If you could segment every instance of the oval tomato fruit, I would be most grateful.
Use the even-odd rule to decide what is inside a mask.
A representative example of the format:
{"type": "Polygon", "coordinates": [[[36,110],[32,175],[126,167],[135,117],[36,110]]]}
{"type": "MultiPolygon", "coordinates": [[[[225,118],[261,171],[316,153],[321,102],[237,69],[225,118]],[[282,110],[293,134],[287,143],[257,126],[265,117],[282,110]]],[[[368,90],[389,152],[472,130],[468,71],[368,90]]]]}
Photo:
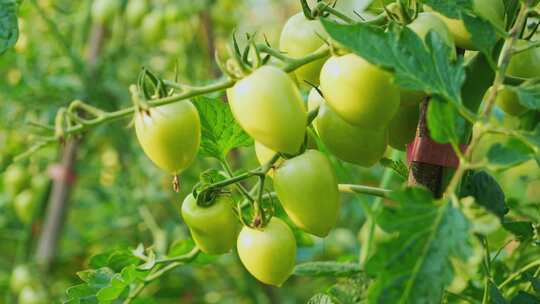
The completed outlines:
{"type": "Polygon", "coordinates": [[[14,200],[14,209],[15,213],[21,222],[25,224],[30,224],[32,221],[37,201],[36,202],[36,197],[31,189],[25,189],[16,196],[14,200]]]}
{"type": "Polygon", "coordinates": [[[258,142],[273,150],[290,154],[298,152],[304,140],[307,121],[307,114],[299,91],[289,76],[284,72],[276,67],[270,66],[262,66],[227,90],[227,95],[232,112],[235,118],[246,132],[258,142]]]}
{"type": "Polygon", "coordinates": [[[147,12],[149,8],[148,1],[146,0],[129,0],[126,9],[125,15],[128,22],[131,26],[135,26],[139,25],[141,21],[147,12]]]}
{"type": "Polygon", "coordinates": [[[517,94],[510,89],[507,88],[503,88],[498,91],[496,99],[496,104],[506,113],[514,116],[518,116],[522,114],[528,110],[519,103],[519,98],[517,94]]]}
{"type": "MultiPolygon", "coordinates": [[[[535,47],[522,52],[517,53],[512,56],[508,68],[507,73],[512,76],[516,77],[525,78],[533,78],[540,77],[540,47],[535,47]]],[[[528,46],[531,42],[523,40],[518,40],[516,44],[516,48],[523,48],[528,46]]]]}
{"type": "Polygon", "coordinates": [[[389,125],[389,145],[395,149],[405,151],[406,145],[412,141],[415,136],[419,118],[419,105],[412,106],[401,106],[389,125]]]}
{"type": "Polygon", "coordinates": [[[120,11],[122,3],[120,0],[95,0],[92,4],[91,12],[92,16],[96,21],[100,23],[104,23],[110,20],[120,11]]]}
{"type": "Polygon", "coordinates": [[[28,185],[30,178],[25,169],[25,168],[15,164],[8,167],[5,172],[3,176],[4,191],[8,194],[9,198],[13,198],[19,193],[28,185]]]}
{"type": "Polygon", "coordinates": [[[314,125],[324,146],[334,155],[342,160],[365,167],[370,167],[379,161],[384,154],[388,141],[387,131],[355,126],[347,122],[325,105],[324,100],[314,88],[308,96],[309,108],[312,109],[319,105],[319,112],[317,117],[314,121],[314,125]]]}
{"type": "Polygon", "coordinates": [[[318,151],[314,150],[307,150],[305,153],[290,159],[284,161],[282,165],[275,171],[273,182],[274,188],[282,206],[295,225],[309,233],[322,237],[326,236],[335,225],[339,214],[340,205],[337,178],[329,161],[325,155],[318,151]]]}
{"type": "Polygon", "coordinates": [[[188,227],[195,242],[202,251],[209,254],[221,254],[229,252],[235,244],[239,229],[239,222],[233,210],[234,202],[229,195],[218,195],[211,206],[198,206],[196,200],[191,193],[185,199],[182,205],[181,212],[183,218],[188,227]]]}
{"type": "MultiPolygon", "coordinates": [[[[504,16],[505,12],[505,7],[502,0],[473,0],[473,8],[476,14],[500,29],[505,30],[505,20],[504,16]]],[[[460,19],[455,19],[447,17],[439,13],[433,12],[444,22],[445,22],[452,35],[457,46],[466,49],[475,50],[476,48],[471,38],[471,35],[465,26],[464,22],[460,19]]]]}
{"type": "Polygon", "coordinates": [[[32,272],[28,266],[24,265],[18,265],[13,268],[10,280],[10,287],[13,293],[17,294],[20,293],[23,288],[30,285],[34,282],[34,276],[32,272]]]}
{"type": "Polygon", "coordinates": [[[200,119],[196,108],[190,101],[185,100],[149,109],[150,115],[143,113],[135,113],[135,127],[137,138],[146,155],[153,161],[155,165],[171,174],[178,174],[192,162],[196,155],[199,147],[201,135],[201,130],[200,119]]]}
{"type": "Polygon", "coordinates": [[[250,273],[256,278],[263,283],[277,286],[281,286],[291,274],[295,265],[296,255],[296,241],[292,231],[285,222],[278,218],[273,217],[266,226],[258,229],[248,227],[244,227],[241,231],[238,238],[237,243],[238,254],[243,264],[250,273]]]}
{"type": "MultiPolygon", "coordinates": [[[[280,38],[280,50],[284,52],[288,56],[295,58],[303,57],[319,49],[324,43],[323,38],[326,33],[319,20],[308,20],[304,15],[302,11],[289,19],[284,26],[280,38]]],[[[307,87],[306,81],[318,86],[320,70],[326,60],[322,58],[305,65],[295,70],[294,72],[298,80],[301,85],[307,87]]]]}
{"type": "Polygon", "coordinates": [[[142,21],[142,35],[144,40],[149,43],[153,43],[157,42],[162,39],[165,33],[165,19],[163,13],[160,11],[153,11],[146,15],[142,21]]]}
{"type": "Polygon", "coordinates": [[[348,122],[354,125],[368,128],[381,130],[385,129],[399,107],[400,101],[399,88],[392,83],[390,74],[373,65],[353,53],[338,57],[331,57],[323,66],[320,77],[321,89],[329,106],[339,115],[348,122]]]}

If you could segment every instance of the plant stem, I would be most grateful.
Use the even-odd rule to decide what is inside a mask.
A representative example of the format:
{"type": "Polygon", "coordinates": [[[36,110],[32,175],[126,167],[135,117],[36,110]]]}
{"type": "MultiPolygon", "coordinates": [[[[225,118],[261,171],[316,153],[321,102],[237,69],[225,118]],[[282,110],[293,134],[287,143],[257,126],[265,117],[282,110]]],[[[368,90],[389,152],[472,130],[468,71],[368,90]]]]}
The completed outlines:
{"type": "Polygon", "coordinates": [[[540,266],[540,260],[536,260],[526,265],[516,272],[507,277],[507,279],[500,284],[498,286],[499,289],[501,289],[505,287],[508,284],[521,275],[525,272],[535,267],[536,267],[540,266]]]}
{"type": "Polygon", "coordinates": [[[380,197],[383,198],[387,198],[391,192],[391,190],[380,188],[360,185],[348,184],[339,184],[338,186],[339,192],[346,193],[356,193],[363,194],[380,197]]]}
{"type": "Polygon", "coordinates": [[[522,3],[517,19],[504,43],[501,53],[499,57],[498,68],[493,85],[489,93],[484,109],[481,114],[481,118],[480,125],[479,132],[474,132],[470,143],[465,153],[464,157],[460,160],[460,164],[451,180],[445,193],[450,196],[454,204],[457,204],[457,196],[455,192],[457,191],[459,184],[464,174],[468,168],[468,165],[472,157],[474,149],[479,142],[481,137],[487,132],[484,125],[488,123],[497,95],[498,89],[503,85],[505,77],[512,54],[513,46],[517,40],[520,32],[524,25],[527,18],[528,8],[532,2],[531,0],[527,0],[522,3]]]}

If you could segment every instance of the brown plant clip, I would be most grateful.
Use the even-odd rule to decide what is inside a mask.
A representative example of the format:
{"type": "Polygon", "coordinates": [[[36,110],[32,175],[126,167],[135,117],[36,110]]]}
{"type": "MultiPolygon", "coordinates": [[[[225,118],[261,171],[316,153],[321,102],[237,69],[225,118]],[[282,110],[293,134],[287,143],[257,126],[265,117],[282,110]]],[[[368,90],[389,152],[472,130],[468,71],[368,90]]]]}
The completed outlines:
{"type": "Polygon", "coordinates": [[[174,192],[178,193],[180,190],[180,183],[178,175],[174,175],[172,183],[173,189],[174,192]]]}

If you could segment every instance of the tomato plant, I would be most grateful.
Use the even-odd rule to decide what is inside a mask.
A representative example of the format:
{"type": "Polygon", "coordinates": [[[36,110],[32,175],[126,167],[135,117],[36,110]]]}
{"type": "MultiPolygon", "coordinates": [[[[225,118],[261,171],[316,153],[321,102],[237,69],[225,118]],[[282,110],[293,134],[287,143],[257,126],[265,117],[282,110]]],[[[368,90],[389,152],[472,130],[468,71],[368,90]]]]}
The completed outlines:
{"type": "Polygon", "coordinates": [[[0,173],[0,301],[8,303],[413,303],[535,303],[540,301],[539,197],[540,121],[540,17],[538,0],[429,0],[339,1],[174,1],[168,0],[58,1],[0,1],[0,67],[8,80],[0,83],[0,173]],[[167,180],[174,174],[172,190],[167,180]]]}

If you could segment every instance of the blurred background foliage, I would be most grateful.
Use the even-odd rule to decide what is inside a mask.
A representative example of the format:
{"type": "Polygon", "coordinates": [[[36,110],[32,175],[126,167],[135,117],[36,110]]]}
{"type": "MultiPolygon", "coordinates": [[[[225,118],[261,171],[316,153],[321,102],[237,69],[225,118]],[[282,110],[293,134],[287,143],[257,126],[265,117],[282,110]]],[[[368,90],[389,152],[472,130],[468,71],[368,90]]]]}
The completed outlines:
{"type": "MultiPolygon", "coordinates": [[[[25,0],[19,8],[20,37],[15,47],[0,57],[0,70],[3,76],[0,82],[0,201],[0,303],[16,303],[9,287],[14,266],[25,264],[35,269],[36,246],[41,234],[54,171],[62,146],[53,145],[41,150],[22,162],[12,165],[12,158],[28,149],[44,131],[37,123],[52,123],[57,109],[78,98],[104,110],[114,110],[131,105],[128,89],[144,65],[165,79],[174,79],[176,70],[182,83],[206,83],[220,76],[214,61],[214,51],[224,52],[234,30],[241,37],[243,33],[256,31],[276,47],[282,25],[288,17],[301,10],[297,0],[198,0],[190,1],[148,0],[149,7],[143,19],[136,22],[126,19],[125,8],[131,0],[124,1],[122,12],[101,24],[91,14],[92,0],[25,0]],[[157,27],[146,19],[150,16],[160,19],[157,27]]],[[[172,243],[190,238],[179,214],[180,203],[206,168],[218,166],[212,161],[200,157],[181,177],[181,194],[171,191],[169,177],[153,166],[140,150],[128,120],[107,124],[83,135],[74,169],[76,176],[54,260],[46,272],[31,271],[51,303],[62,302],[67,288],[81,282],[75,273],[86,268],[90,256],[115,248],[126,247],[133,248],[139,244],[169,247],[172,243]]],[[[145,290],[145,296],[152,297],[156,303],[304,303],[316,292],[326,289],[332,282],[325,278],[313,279],[292,277],[283,288],[263,286],[242,269],[237,254],[219,256],[213,264],[201,267],[193,266],[179,268],[145,290]]],[[[298,262],[313,260],[357,261],[364,220],[361,204],[373,199],[365,196],[345,196],[339,226],[324,240],[297,232],[299,247],[298,262]]],[[[540,173],[534,163],[526,163],[496,175],[511,202],[519,202],[522,217],[537,219],[540,200],[540,173]]],[[[383,172],[382,166],[367,170],[335,162],[339,178],[345,182],[377,186],[383,172]]],[[[235,169],[255,167],[257,163],[251,146],[234,152],[229,158],[235,169]]],[[[367,1],[342,0],[337,5],[351,14],[364,8],[367,1]]],[[[500,232],[497,241],[501,246],[510,236],[495,226],[500,232]]],[[[393,188],[404,182],[395,176],[393,188]]],[[[494,137],[486,139],[495,142],[500,139],[494,137]]]]}

